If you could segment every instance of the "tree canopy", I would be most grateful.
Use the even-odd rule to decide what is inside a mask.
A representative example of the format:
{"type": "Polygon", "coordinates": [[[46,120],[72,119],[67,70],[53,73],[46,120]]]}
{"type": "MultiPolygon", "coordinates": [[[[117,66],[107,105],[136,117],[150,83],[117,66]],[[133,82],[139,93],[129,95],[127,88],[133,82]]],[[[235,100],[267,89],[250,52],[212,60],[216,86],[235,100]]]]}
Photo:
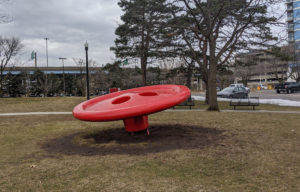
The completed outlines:
{"type": "Polygon", "coordinates": [[[193,59],[202,64],[203,71],[207,75],[209,103],[209,110],[219,110],[216,95],[216,80],[217,70],[220,65],[225,65],[232,56],[234,52],[244,49],[248,49],[264,45],[269,41],[275,40],[271,35],[270,24],[277,19],[267,14],[267,8],[271,1],[263,0],[204,0],[177,0],[175,1],[170,1],[172,8],[172,15],[176,23],[171,25],[178,33],[174,35],[180,35],[190,50],[193,55],[193,59]]]}
{"type": "Polygon", "coordinates": [[[142,72],[142,80],[144,85],[148,84],[147,83],[147,73],[146,75],[147,66],[149,62],[149,58],[155,58],[165,56],[161,53],[163,50],[164,39],[163,37],[166,32],[164,28],[168,19],[168,14],[166,6],[166,0],[120,0],[119,5],[125,13],[120,17],[123,23],[119,25],[115,32],[117,36],[115,43],[115,47],[110,48],[115,52],[117,57],[122,58],[139,58],[142,72]]]}

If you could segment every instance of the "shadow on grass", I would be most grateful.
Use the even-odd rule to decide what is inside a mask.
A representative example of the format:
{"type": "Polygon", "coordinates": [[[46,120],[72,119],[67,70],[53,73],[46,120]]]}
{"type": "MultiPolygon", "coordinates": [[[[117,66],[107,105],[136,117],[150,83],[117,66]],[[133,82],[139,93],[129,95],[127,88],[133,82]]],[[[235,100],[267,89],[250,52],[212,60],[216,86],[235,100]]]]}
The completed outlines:
{"type": "Polygon", "coordinates": [[[144,154],[161,152],[179,149],[192,149],[203,148],[209,146],[217,145],[222,138],[222,131],[214,128],[205,128],[197,126],[173,124],[175,125],[165,124],[166,125],[153,125],[149,127],[150,135],[148,135],[144,132],[142,132],[131,134],[127,133],[124,128],[116,129],[108,129],[90,132],[82,132],[64,136],[65,137],[56,138],[45,142],[41,144],[42,149],[53,155],[55,154],[76,155],[90,156],[97,155],[127,154],[134,155],[142,155],[144,154]]]}

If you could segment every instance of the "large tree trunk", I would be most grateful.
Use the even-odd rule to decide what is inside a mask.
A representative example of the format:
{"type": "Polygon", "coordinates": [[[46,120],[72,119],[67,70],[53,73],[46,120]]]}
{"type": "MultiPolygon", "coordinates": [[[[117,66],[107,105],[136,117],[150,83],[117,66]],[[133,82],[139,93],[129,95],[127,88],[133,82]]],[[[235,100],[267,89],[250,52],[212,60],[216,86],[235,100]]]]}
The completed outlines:
{"type": "Polygon", "coordinates": [[[3,71],[1,66],[0,73],[0,97],[4,96],[3,95],[3,71]]]}
{"type": "Polygon", "coordinates": [[[209,94],[209,106],[208,110],[211,111],[219,111],[219,109],[217,101],[216,81],[217,67],[217,60],[215,56],[215,46],[214,42],[212,42],[210,43],[210,47],[209,72],[208,76],[209,94]]]}
{"type": "Polygon", "coordinates": [[[209,93],[209,106],[208,110],[213,111],[219,111],[219,109],[217,101],[216,83],[216,62],[214,61],[210,63],[209,75],[209,79],[208,83],[209,87],[208,91],[209,93]]]}
{"type": "Polygon", "coordinates": [[[186,78],[187,78],[186,81],[187,85],[186,86],[191,89],[191,80],[193,72],[193,64],[195,63],[191,62],[193,63],[188,63],[187,73],[186,78]]]}
{"type": "Polygon", "coordinates": [[[205,84],[205,104],[209,104],[209,88],[207,79],[203,78],[202,79],[205,84]]]}
{"type": "Polygon", "coordinates": [[[208,82],[205,83],[206,87],[205,98],[205,104],[209,104],[209,87],[208,82]]]}
{"type": "Polygon", "coordinates": [[[203,63],[201,72],[202,74],[202,80],[204,81],[205,85],[206,92],[205,97],[205,104],[209,104],[209,95],[208,74],[207,68],[208,64],[207,52],[208,44],[207,40],[205,40],[203,46],[203,53],[202,51],[203,59],[203,63]]]}

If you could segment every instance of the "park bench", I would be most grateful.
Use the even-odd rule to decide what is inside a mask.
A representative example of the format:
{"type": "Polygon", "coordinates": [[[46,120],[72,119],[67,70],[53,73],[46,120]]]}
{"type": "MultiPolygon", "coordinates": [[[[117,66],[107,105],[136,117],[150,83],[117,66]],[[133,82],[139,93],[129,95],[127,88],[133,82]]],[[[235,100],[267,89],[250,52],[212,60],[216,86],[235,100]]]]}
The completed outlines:
{"type": "Polygon", "coordinates": [[[174,105],[173,108],[174,110],[175,108],[177,106],[189,106],[190,110],[192,106],[195,106],[195,104],[194,100],[190,97],[188,99],[181,103],[176,105],[175,107],[174,105]]]}
{"type": "Polygon", "coordinates": [[[248,97],[250,98],[242,99],[234,99],[230,100],[230,101],[229,105],[234,107],[234,111],[235,110],[237,106],[252,106],[253,108],[253,110],[255,110],[255,106],[259,106],[259,97],[248,97]]]}

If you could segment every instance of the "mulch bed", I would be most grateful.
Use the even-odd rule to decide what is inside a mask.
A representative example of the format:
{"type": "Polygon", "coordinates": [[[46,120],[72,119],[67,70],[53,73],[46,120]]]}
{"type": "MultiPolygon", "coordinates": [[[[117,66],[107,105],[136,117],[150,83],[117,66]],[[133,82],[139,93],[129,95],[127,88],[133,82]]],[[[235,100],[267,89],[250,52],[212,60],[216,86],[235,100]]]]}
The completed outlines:
{"type": "Polygon", "coordinates": [[[50,154],[83,155],[83,156],[102,155],[122,154],[139,155],[162,152],[171,150],[182,149],[197,149],[215,145],[218,145],[219,141],[224,139],[223,130],[212,128],[206,128],[198,126],[176,124],[172,125],[168,124],[159,124],[149,126],[150,135],[147,135],[146,132],[132,133],[127,133],[124,128],[106,129],[102,129],[98,131],[88,132],[79,132],[53,139],[40,143],[41,147],[50,154]],[[82,141],[81,144],[75,142],[79,140],[82,141]]]}

